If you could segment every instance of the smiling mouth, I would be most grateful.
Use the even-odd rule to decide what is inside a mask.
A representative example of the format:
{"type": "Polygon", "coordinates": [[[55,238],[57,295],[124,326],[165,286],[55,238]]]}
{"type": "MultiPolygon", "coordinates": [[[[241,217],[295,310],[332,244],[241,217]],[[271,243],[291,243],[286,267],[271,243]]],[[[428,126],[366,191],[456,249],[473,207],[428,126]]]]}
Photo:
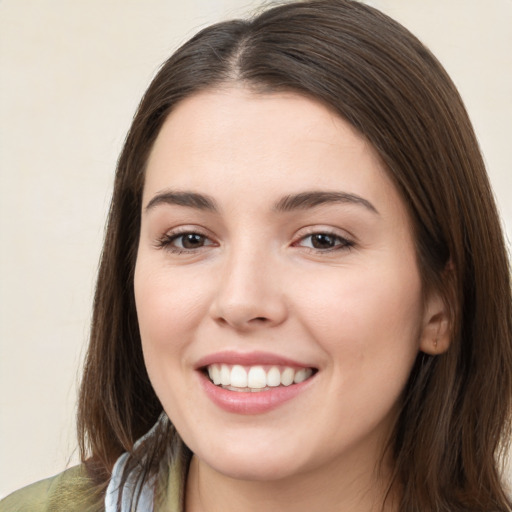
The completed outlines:
{"type": "Polygon", "coordinates": [[[261,365],[249,366],[222,364],[211,364],[204,368],[204,372],[213,384],[228,390],[238,392],[257,392],[268,391],[280,387],[286,387],[303,382],[312,377],[317,370],[313,368],[296,368],[288,366],[267,366],[261,365]]]}

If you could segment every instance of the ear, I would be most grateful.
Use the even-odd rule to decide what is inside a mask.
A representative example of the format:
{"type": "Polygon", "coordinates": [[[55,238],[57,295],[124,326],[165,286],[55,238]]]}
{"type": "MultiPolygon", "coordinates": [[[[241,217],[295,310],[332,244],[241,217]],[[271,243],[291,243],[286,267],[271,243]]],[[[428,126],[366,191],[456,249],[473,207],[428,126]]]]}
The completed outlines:
{"type": "Polygon", "coordinates": [[[426,301],[423,316],[423,321],[419,349],[425,353],[432,355],[438,355],[447,351],[450,344],[450,336],[451,332],[450,317],[447,305],[438,292],[431,292],[426,301]]]}

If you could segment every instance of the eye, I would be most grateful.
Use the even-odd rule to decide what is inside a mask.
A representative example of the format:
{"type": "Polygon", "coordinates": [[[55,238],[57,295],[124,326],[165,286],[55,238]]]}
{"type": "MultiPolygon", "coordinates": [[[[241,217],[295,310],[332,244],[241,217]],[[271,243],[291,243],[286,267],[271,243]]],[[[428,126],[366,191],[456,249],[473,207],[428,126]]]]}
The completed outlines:
{"type": "Polygon", "coordinates": [[[195,249],[207,245],[207,238],[203,235],[196,233],[188,233],[175,236],[172,241],[176,247],[187,249],[195,249]]]}
{"type": "Polygon", "coordinates": [[[312,249],[318,251],[323,251],[323,252],[343,249],[347,249],[353,246],[353,243],[345,238],[335,234],[326,232],[318,232],[307,235],[301,238],[295,245],[312,249]]]}
{"type": "Polygon", "coordinates": [[[157,246],[176,253],[190,252],[215,244],[206,236],[197,232],[182,232],[180,233],[167,233],[157,242],[157,246]]]}

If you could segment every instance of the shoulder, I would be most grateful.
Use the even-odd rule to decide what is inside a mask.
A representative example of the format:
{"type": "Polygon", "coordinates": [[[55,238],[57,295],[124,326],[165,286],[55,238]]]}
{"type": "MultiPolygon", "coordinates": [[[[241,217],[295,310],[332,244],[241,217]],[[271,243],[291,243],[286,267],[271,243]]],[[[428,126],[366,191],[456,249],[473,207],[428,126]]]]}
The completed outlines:
{"type": "Polygon", "coordinates": [[[53,477],[37,482],[12,493],[0,502],[0,512],[52,512],[95,511],[102,510],[102,499],[95,490],[95,486],[89,477],[84,466],[80,465],[71,468],[53,477]]]}

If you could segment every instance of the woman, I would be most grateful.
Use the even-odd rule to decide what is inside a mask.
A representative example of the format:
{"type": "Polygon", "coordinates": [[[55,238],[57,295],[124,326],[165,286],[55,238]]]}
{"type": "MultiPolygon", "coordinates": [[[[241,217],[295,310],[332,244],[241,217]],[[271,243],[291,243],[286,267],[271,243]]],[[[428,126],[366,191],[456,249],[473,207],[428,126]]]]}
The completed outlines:
{"type": "Polygon", "coordinates": [[[116,509],[208,511],[222,509],[398,511],[503,511],[512,509],[500,479],[499,458],[508,438],[512,367],[512,327],[510,274],[498,217],[474,133],[455,87],[434,57],[404,28],[372,8],[347,0],[311,0],[272,8],[250,21],[234,21],[207,28],[189,41],[165,63],[142,100],[120,157],[97,287],[90,345],[81,388],[78,422],[83,465],[7,498],[4,506],[40,501],[49,510],[116,509]]]}

